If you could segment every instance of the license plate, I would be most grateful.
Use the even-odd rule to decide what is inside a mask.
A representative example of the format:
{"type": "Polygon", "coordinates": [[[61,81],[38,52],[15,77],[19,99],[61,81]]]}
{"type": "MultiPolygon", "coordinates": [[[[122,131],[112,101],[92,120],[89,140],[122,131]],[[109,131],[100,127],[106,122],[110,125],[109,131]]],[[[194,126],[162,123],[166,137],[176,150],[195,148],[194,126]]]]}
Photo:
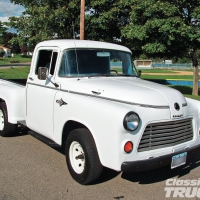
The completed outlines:
{"type": "Polygon", "coordinates": [[[182,153],[177,155],[175,155],[172,157],[171,168],[172,169],[178,167],[185,164],[186,162],[187,152],[182,153]]]}

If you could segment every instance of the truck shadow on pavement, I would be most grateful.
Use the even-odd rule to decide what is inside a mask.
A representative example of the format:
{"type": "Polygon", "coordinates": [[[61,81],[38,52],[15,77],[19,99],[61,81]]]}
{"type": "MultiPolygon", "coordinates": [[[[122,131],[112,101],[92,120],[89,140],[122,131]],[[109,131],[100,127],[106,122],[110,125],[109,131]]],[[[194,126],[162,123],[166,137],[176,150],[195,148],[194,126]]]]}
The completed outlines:
{"type": "MultiPolygon", "coordinates": [[[[121,173],[122,172],[118,172],[108,168],[104,167],[101,177],[97,181],[92,184],[93,185],[95,185],[103,183],[113,179],[121,173]]],[[[65,155],[65,151],[64,148],[60,147],[50,147],[62,154],[65,155]]]]}
{"type": "Polygon", "coordinates": [[[95,182],[94,181],[94,185],[100,184],[108,181],[113,179],[121,173],[122,172],[118,172],[108,168],[104,167],[102,174],[100,178],[100,179],[95,182]]]}
{"type": "Polygon", "coordinates": [[[132,173],[122,173],[121,177],[131,182],[137,182],[140,184],[150,184],[152,183],[164,181],[168,179],[176,177],[179,178],[184,176],[185,175],[190,173],[190,171],[200,166],[200,155],[197,155],[190,158],[187,160],[187,164],[177,168],[173,169],[172,170],[170,165],[162,167],[152,170],[140,172],[132,173]]]}
{"type": "MultiPolygon", "coordinates": [[[[190,173],[190,171],[200,166],[200,154],[198,154],[187,160],[187,164],[177,168],[173,169],[172,170],[170,165],[158,168],[153,170],[138,172],[133,173],[118,172],[108,168],[104,168],[102,175],[99,180],[93,183],[93,185],[100,184],[111,180],[118,176],[121,173],[121,178],[127,180],[131,182],[137,182],[140,184],[149,184],[164,181],[171,178],[177,177],[179,178],[190,173]]],[[[14,137],[16,137],[23,136],[28,134],[28,129],[19,126],[17,132],[14,137]]],[[[65,153],[64,148],[60,147],[51,147],[48,145],[46,145],[53,149],[64,155],[65,155],[65,153]]]]}
{"type": "Polygon", "coordinates": [[[175,168],[176,169],[171,169],[171,166],[169,165],[152,170],[139,172],[131,173],[119,172],[106,168],[105,167],[101,178],[96,182],[93,184],[98,184],[109,181],[109,180],[113,179],[121,173],[121,178],[127,180],[131,182],[138,182],[138,184],[150,184],[167,180],[168,179],[176,177],[179,178],[184,176],[190,173],[190,171],[200,166],[200,153],[199,155],[193,156],[194,157],[188,159],[187,164],[183,166],[175,168]]]}
{"type": "MultiPolygon", "coordinates": [[[[190,158],[187,160],[187,164],[180,167],[174,168],[176,169],[171,169],[171,166],[169,165],[155,169],[147,171],[137,172],[133,173],[118,172],[108,168],[104,167],[104,169],[102,173],[102,176],[95,182],[91,185],[95,185],[103,183],[111,180],[118,176],[121,173],[121,178],[127,180],[131,182],[137,182],[140,184],[150,184],[167,180],[168,179],[176,177],[179,178],[185,175],[190,173],[190,171],[200,166],[200,154],[190,158]]],[[[57,151],[64,155],[65,155],[65,152],[63,148],[59,147],[50,147],[57,151]]]]}

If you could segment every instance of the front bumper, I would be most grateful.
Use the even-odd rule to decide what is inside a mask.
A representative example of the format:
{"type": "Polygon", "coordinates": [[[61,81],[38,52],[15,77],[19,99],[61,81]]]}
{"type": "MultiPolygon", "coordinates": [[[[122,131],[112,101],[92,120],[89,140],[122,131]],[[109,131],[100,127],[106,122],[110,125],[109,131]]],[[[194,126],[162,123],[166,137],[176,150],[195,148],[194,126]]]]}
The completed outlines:
{"type": "Polygon", "coordinates": [[[193,147],[180,151],[166,155],[158,157],[148,159],[144,160],[135,161],[129,162],[123,162],[121,166],[121,171],[126,172],[136,172],[149,170],[161,167],[162,166],[168,165],[171,164],[172,158],[175,154],[176,155],[186,152],[187,152],[187,158],[186,163],[187,163],[188,158],[193,156],[194,155],[198,153],[200,153],[200,145],[196,145],[198,146],[193,147]]]}

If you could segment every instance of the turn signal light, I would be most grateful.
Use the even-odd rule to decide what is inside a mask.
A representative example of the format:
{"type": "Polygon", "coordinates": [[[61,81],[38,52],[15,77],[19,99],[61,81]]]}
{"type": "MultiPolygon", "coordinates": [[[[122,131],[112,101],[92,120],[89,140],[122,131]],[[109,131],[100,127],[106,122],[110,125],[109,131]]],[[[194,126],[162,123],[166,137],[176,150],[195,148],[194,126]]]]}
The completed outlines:
{"type": "Polygon", "coordinates": [[[133,143],[131,141],[127,141],[129,142],[126,142],[124,146],[124,150],[126,153],[130,153],[133,149],[133,143]]]}

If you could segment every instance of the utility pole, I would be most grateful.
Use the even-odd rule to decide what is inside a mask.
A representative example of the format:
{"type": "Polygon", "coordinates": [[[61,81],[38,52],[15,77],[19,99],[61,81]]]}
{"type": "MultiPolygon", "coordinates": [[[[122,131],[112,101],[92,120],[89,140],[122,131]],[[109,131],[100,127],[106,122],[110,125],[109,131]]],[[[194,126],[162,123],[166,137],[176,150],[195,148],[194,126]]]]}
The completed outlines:
{"type": "Polygon", "coordinates": [[[85,0],[81,0],[80,16],[80,40],[84,40],[84,28],[85,14],[85,0]]]}

